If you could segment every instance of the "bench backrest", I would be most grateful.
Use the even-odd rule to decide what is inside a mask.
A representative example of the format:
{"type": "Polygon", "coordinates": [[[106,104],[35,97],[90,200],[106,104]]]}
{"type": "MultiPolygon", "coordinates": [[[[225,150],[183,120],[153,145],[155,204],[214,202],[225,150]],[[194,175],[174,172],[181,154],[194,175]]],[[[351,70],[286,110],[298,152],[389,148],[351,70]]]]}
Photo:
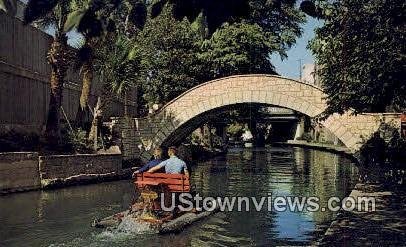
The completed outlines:
{"type": "Polygon", "coordinates": [[[146,185],[155,185],[159,184],[164,185],[169,189],[169,192],[190,192],[190,181],[189,177],[182,174],[177,174],[155,173],[148,173],[144,172],[146,173],[138,173],[136,177],[135,183],[137,187],[138,188],[142,188],[146,185]]]}

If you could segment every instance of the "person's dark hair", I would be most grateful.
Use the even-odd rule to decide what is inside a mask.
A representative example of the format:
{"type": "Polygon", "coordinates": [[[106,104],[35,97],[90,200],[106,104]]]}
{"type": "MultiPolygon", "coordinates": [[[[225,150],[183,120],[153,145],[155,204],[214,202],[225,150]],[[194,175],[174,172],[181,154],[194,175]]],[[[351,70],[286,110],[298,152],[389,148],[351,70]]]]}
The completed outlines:
{"type": "Polygon", "coordinates": [[[161,148],[159,147],[157,148],[155,148],[154,151],[154,157],[157,158],[162,158],[162,152],[163,152],[161,148]]]}
{"type": "Polygon", "coordinates": [[[174,146],[172,146],[168,148],[168,152],[170,152],[176,155],[177,153],[177,148],[174,146]]]}

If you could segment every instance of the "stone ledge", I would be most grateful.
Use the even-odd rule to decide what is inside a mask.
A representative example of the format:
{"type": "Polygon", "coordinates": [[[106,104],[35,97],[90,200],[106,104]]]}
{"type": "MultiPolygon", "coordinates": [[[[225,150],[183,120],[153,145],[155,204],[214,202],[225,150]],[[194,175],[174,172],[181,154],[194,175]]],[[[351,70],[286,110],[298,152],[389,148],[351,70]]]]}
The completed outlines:
{"type": "Polygon", "coordinates": [[[41,181],[41,188],[46,189],[52,189],[70,186],[80,185],[87,184],[104,182],[131,178],[132,173],[131,169],[125,169],[119,173],[115,172],[106,173],[102,174],[80,174],[72,176],[65,178],[43,179],[41,181]]]}

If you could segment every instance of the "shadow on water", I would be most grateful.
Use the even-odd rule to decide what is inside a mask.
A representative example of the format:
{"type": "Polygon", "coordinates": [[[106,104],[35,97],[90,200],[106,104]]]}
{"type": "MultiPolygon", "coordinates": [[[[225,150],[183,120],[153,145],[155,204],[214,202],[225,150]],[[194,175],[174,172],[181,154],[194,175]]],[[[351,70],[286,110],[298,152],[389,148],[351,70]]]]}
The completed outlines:
{"type": "MultiPolygon", "coordinates": [[[[133,199],[134,191],[131,181],[115,182],[67,188],[51,191],[37,191],[0,197],[0,217],[1,221],[0,238],[0,246],[25,246],[28,242],[32,246],[200,246],[216,245],[295,245],[308,244],[323,233],[336,214],[328,211],[322,212],[276,212],[264,207],[258,212],[254,210],[242,211],[221,212],[186,229],[181,234],[159,235],[150,233],[140,226],[135,227],[136,232],[132,232],[133,226],[125,225],[118,229],[108,230],[95,229],[90,226],[93,219],[107,216],[126,209],[133,199]]],[[[201,196],[244,196],[258,198],[272,196],[318,196],[322,206],[326,205],[329,196],[345,197],[352,188],[357,177],[357,170],[350,160],[340,155],[314,150],[286,147],[281,148],[270,147],[259,149],[231,149],[227,155],[198,163],[192,167],[192,182],[201,196]]]]}

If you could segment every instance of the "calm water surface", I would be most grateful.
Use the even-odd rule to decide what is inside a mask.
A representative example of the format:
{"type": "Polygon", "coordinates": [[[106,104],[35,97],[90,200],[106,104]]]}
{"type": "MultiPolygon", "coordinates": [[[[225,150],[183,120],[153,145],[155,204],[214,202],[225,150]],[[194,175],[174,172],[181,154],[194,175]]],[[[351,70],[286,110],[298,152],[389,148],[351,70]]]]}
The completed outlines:
{"type": "MultiPolygon", "coordinates": [[[[130,181],[115,182],[68,188],[51,191],[37,191],[0,197],[0,246],[165,246],[240,246],[305,245],[318,238],[325,231],[336,214],[331,212],[280,212],[268,211],[266,206],[261,212],[221,212],[193,225],[181,233],[162,236],[150,233],[135,233],[111,231],[96,229],[90,226],[93,219],[110,215],[128,207],[133,199],[134,190],[130,181]]],[[[350,160],[340,155],[314,150],[287,147],[283,148],[269,147],[262,149],[231,149],[226,156],[199,163],[192,168],[192,179],[199,193],[206,196],[246,196],[259,198],[270,193],[274,196],[278,195],[317,196],[322,201],[321,206],[325,205],[330,196],[344,197],[349,194],[357,178],[357,170],[350,160]]]]}

